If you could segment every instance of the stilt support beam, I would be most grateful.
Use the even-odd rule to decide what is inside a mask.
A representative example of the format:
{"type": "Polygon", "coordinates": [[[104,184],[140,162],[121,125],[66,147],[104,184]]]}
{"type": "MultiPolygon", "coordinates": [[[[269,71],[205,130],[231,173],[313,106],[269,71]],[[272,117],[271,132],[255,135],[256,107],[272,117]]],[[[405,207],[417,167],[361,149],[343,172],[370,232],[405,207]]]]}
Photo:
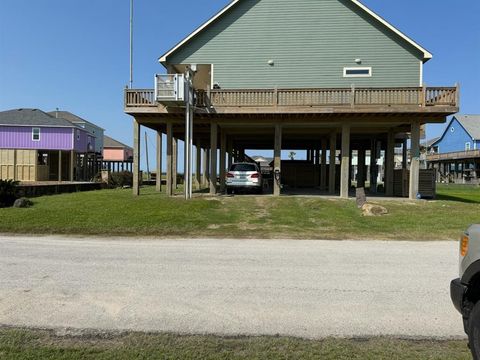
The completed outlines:
{"type": "Polygon", "coordinates": [[[394,196],[394,183],[395,153],[394,155],[395,147],[395,134],[393,130],[389,130],[387,140],[386,163],[385,161],[386,166],[385,183],[386,196],[394,196]]]}
{"type": "Polygon", "coordinates": [[[341,165],[341,172],[340,193],[340,198],[348,198],[349,192],[349,186],[350,164],[350,125],[344,124],[342,127],[342,145],[341,152],[342,156],[341,165]]]}
{"type": "Polygon", "coordinates": [[[273,182],[274,196],[280,196],[281,192],[281,158],[282,136],[282,128],[280,124],[275,125],[274,146],[274,180],[273,182]]]}
{"type": "Polygon", "coordinates": [[[419,181],[420,159],[420,125],[417,121],[412,123],[411,128],[411,137],[410,168],[409,195],[409,198],[413,200],[416,199],[419,192],[419,181]]]}
{"type": "Polygon", "coordinates": [[[331,194],[335,194],[336,190],[336,152],[337,140],[337,136],[336,132],[332,132],[330,136],[330,146],[329,167],[329,193],[331,194]]]}
{"type": "Polygon", "coordinates": [[[166,192],[167,196],[173,196],[173,132],[171,123],[167,123],[167,129],[166,164],[167,168],[166,171],[166,187],[167,185],[166,192]]]}
{"type": "MultiPolygon", "coordinates": [[[[134,118],[133,125],[134,131],[133,138],[134,142],[133,155],[133,195],[136,196],[140,195],[140,124],[134,118]]],[[[87,154],[85,154],[84,160],[87,161],[87,154]]]]}
{"type": "Polygon", "coordinates": [[[210,156],[210,194],[215,195],[217,191],[217,154],[218,126],[215,122],[211,124],[210,139],[211,143],[210,144],[211,151],[210,156]]]}
{"type": "Polygon", "coordinates": [[[157,130],[156,145],[157,152],[156,155],[156,163],[157,167],[156,172],[156,191],[159,192],[162,190],[162,132],[158,131],[157,130]]]}

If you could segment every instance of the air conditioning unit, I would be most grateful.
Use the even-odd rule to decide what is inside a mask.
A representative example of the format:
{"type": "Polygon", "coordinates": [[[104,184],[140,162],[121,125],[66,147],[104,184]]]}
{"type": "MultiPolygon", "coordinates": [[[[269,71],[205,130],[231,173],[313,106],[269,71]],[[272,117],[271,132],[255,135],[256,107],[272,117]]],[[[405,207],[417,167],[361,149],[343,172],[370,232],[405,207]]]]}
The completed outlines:
{"type": "Polygon", "coordinates": [[[185,78],[183,74],[171,74],[161,75],[157,74],[155,77],[155,93],[156,101],[164,104],[179,103],[184,102],[185,98],[185,78]]]}

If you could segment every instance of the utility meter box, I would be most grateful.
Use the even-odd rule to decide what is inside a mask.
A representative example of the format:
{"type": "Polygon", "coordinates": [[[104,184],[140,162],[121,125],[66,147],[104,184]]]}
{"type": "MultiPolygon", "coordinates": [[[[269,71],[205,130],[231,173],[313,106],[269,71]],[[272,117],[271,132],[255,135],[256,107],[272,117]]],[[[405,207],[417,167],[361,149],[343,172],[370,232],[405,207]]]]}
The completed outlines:
{"type": "Polygon", "coordinates": [[[157,74],[155,77],[155,93],[156,101],[166,105],[173,104],[183,103],[185,99],[185,78],[183,74],[171,74],[161,75],[157,74]]]}

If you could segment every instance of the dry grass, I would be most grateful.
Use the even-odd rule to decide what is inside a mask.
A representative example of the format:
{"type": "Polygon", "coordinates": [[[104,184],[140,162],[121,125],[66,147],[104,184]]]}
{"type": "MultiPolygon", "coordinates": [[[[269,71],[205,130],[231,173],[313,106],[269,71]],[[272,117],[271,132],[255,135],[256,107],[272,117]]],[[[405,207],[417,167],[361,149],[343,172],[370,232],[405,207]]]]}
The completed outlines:
{"type": "Polygon", "coordinates": [[[202,359],[221,360],[260,359],[264,360],[275,359],[322,359],[326,360],[359,359],[413,360],[422,359],[455,360],[469,359],[470,357],[465,341],[404,340],[389,338],[355,339],[337,339],[309,340],[281,337],[225,337],[190,335],[132,333],[118,334],[77,334],[77,336],[57,336],[52,331],[9,329],[0,329],[0,358],[6,360],[16,360],[59,359],[66,360],[87,359],[104,360],[151,359],[168,359],[195,360],[202,359]]]}

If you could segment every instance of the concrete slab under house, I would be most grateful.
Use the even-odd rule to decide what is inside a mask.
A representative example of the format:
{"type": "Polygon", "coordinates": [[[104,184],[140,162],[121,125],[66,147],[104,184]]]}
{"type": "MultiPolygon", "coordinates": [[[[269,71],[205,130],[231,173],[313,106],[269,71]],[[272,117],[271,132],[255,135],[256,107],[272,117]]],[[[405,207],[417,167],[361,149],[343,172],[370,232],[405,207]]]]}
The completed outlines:
{"type": "Polygon", "coordinates": [[[166,193],[172,195],[176,170],[175,146],[177,139],[185,140],[185,197],[190,198],[193,184],[214,194],[224,191],[227,167],[232,161],[245,161],[245,152],[250,149],[273,151],[272,173],[268,185],[276,197],[296,187],[347,198],[355,186],[370,188],[370,192],[415,199],[421,196],[435,196],[434,171],[420,169],[420,136],[425,123],[444,123],[447,116],[458,112],[458,86],[444,87],[430,87],[423,84],[423,65],[433,57],[427,50],[356,0],[235,0],[159,58],[168,75],[157,76],[153,89],[125,89],[125,112],[134,118],[134,194],[139,195],[140,125],[156,130],[159,146],[166,134],[166,154],[157,146],[159,167],[165,159],[167,176],[166,193]],[[307,158],[304,162],[281,159],[281,150],[307,150],[307,158]],[[407,139],[411,140],[410,159],[407,159],[407,139]],[[401,152],[401,163],[396,167],[395,154],[401,152]],[[357,158],[352,166],[353,152],[357,158]]]}

